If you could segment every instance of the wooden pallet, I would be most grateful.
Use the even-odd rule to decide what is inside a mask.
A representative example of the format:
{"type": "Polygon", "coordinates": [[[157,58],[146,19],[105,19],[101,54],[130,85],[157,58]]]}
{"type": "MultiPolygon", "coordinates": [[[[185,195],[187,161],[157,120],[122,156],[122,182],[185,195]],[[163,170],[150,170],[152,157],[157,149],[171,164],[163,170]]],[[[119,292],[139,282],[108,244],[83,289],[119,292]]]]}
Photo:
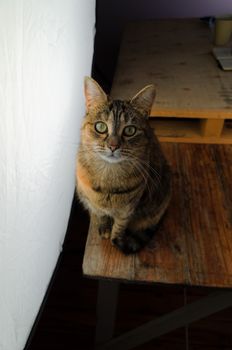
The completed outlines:
{"type": "Polygon", "coordinates": [[[150,124],[161,142],[182,142],[201,143],[218,144],[216,143],[225,144],[232,144],[232,120],[228,119],[224,120],[222,119],[180,118],[164,118],[166,117],[160,118],[155,117],[150,119],[150,124]]]}
{"type": "Polygon", "coordinates": [[[157,96],[151,111],[151,124],[154,128],[160,141],[204,143],[232,143],[232,71],[224,72],[218,65],[212,53],[212,45],[210,41],[210,32],[207,26],[198,20],[160,20],[158,21],[134,22],[128,25],[122,41],[118,62],[111,93],[113,97],[125,99],[130,98],[145,85],[153,83],[156,87],[157,96]]]}

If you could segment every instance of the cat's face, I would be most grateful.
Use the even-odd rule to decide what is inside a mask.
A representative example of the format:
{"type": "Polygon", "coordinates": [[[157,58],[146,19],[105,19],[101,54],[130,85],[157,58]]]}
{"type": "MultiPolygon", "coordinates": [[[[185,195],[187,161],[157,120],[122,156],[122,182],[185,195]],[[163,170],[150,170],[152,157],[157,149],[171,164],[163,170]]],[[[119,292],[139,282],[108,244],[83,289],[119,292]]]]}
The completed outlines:
{"type": "Polygon", "coordinates": [[[82,141],[86,144],[88,149],[96,156],[109,163],[117,163],[131,159],[137,159],[143,156],[146,151],[148,143],[148,132],[149,126],[147,122],[147,117],[154,98],[154,87],[150,86],[144,89],[130,101],[110,101],[98,84],[92,78],[86,78],[85,83],[85,89],[87,113],[84,122],[82,132],[82,141]]]}

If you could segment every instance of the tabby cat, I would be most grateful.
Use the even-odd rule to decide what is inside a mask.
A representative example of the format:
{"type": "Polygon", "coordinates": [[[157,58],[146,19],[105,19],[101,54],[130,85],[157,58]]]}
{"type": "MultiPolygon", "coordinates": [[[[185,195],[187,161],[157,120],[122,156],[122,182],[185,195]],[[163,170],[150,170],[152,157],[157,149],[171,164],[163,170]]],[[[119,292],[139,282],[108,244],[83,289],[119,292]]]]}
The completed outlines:
{"type": "Polygon", "coordinates": [[[170,170],[156,137],[148,122],[148,117],[155,95],[154,85],[147,86],[134,96],[130,101],[112,100],[92,78],[86,77],[84,86],[86,102],[86,115],[83,121],[81,133],[81,140],[78,153],[77,164],[77,192],[81,201],[89,211],[92,219],[96,221],[100,236],[108,239],[125,254],[136,253],[146,245],[152,237],[156,227],[166,210],[169,203],[171,190],[171,181],[170,170]]]}

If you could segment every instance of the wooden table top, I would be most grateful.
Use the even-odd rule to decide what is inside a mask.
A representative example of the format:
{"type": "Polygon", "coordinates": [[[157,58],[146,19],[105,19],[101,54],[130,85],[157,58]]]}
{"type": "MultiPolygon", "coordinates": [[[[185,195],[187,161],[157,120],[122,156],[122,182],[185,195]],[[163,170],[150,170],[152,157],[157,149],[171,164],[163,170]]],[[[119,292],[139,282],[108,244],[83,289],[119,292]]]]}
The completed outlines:
{"type": "Polygon", "coordinates": [[[88,237],[83,265],[83,274],[96,278],[106,278],[140,282],[174,284],[217,287],[232,287],[232,145],[208,145],[163,143],[162,147],[173,171],[173,197],[166,216],[159,230],[155,235],[149,246],[138,254],[129,256],[125,256],[110,244],[109,240],[102,240],[99,236],[93,223],[90,229],[88,237]]]}
{"type": "Polygon", "coordinates": [[[223,71],[218,65],[212,54],[212,35],[207,25],[199,20],[156,20],[158,21],[133,22],[128,25],[123,38],[112,90],[112,96],[116,98],[129,99],[145,85],[153,83],[157,89],[157,97],[151,112],[151,116],[159,116],[193,118],[232,118],[232,71],[223,71]]]}

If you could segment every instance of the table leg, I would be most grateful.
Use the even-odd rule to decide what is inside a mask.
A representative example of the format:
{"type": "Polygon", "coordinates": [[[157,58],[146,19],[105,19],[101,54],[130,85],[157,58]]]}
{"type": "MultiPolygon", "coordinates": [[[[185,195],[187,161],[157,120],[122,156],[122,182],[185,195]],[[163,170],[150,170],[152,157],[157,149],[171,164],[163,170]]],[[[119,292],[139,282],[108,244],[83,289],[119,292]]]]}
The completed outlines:
{"type": "Polygon", "coordinates": [[[96,328],[95,343],[98,344],[109,341],[113,337],[115,317],[116,317],[117,300],[119,287],[119,283],[114,281],[104,280],[99,280],[98,290],[97,311],[97,323],[96,328]]]}
{"type": "Polygon", "coordinates": [[[99,350],[128,350],[143,344],[151,340],[179,328],[183,327],[187,324],[199,320],[224,309],[232,305],[232,294],[231,290],[226,292],[222,292],[210,295],[190,304],[188,304],[168,314],[153,320],[139,327],[105,343],[98,347],[99,350]]]}

